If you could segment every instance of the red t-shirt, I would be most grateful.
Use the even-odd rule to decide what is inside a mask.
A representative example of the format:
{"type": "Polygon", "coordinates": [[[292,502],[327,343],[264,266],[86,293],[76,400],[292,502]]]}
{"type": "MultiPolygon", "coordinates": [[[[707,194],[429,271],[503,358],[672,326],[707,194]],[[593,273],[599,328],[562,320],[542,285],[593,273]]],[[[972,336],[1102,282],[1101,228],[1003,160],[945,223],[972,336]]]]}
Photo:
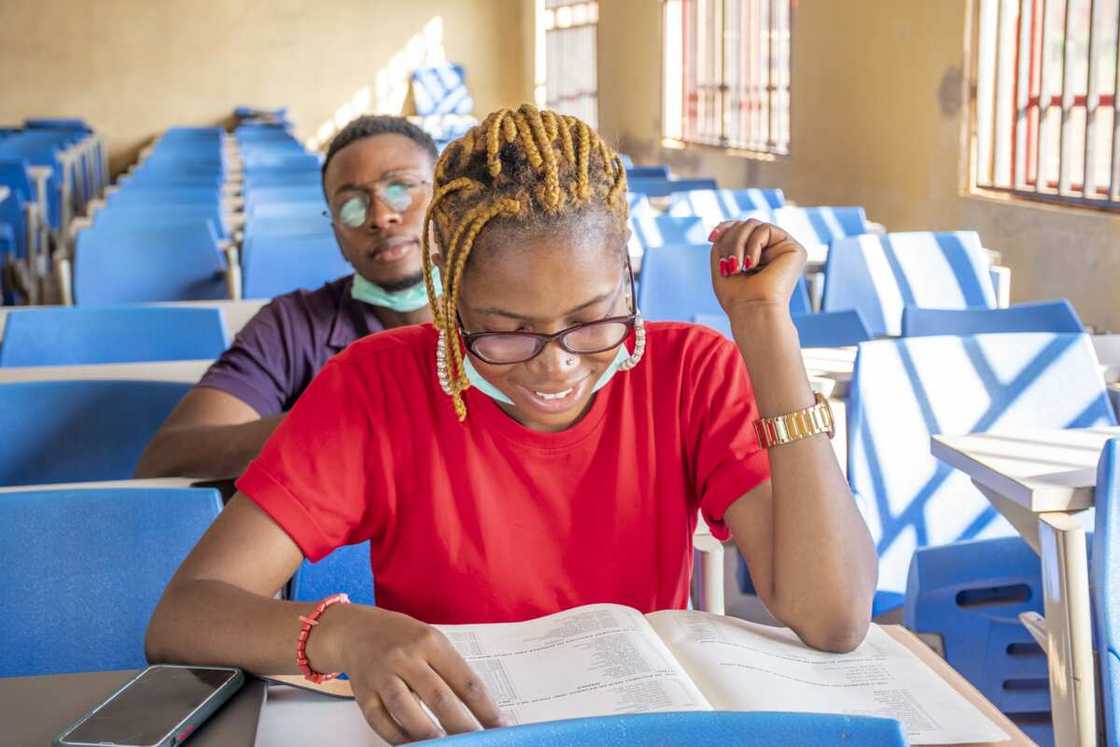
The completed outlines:
{"type": "Polygon", "coordinates": [[[645,611],[686,606],[691,570],[691,539],[699,508],[716,536],[729,536],[722,520],[726,507],[769,478],[769,462],[751,426],[758,413],[745,366],[737,347],[717,333],[701,326],[648,322],[646,356],[635,369],[619,373],[599,392],[586,415],[573,428],[557,433],[534,432],[517,423],[484,394],[472,388],[465,393],[468,417],[459,423],[449,398],[439,387],[435,367],[436,331],[429,325],[398,328],[362,339],[331,360],[319,373],[237,485],[290,535],[306,556],[315,562],[340,546],[370,539],[377,604],[433,624],[483,623],[525,620],[584,604],[612,601],[645,611]]]}

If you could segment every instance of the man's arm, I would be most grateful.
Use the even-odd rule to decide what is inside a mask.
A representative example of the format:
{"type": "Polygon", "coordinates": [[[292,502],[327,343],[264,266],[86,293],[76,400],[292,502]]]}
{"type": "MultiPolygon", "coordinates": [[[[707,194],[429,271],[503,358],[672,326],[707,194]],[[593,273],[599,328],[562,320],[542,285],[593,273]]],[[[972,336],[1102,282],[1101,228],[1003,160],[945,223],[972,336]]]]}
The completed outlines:
{"type": "Polygon", "coordinates": [[[143,452],[135,472],[135,478],[146,478],[178,476],[217,479],[236,477],[242,473],[251,459],[255,458],[268,438],[283,418],[283,414],[261,418],[255,410],[240,399],[219,389],[200,386],[193,388],[172,412],[143,452]]]}

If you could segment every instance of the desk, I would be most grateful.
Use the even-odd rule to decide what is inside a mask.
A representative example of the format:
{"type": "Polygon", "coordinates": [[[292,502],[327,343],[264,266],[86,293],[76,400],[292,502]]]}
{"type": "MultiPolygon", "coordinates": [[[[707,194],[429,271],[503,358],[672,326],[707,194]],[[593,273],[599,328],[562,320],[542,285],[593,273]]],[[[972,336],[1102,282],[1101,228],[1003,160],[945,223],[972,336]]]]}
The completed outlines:
{"type": "Polygon", "coordinates": [[[1094,746],[1096,738],[1095,669],[1093,662],[1091,616],[1085,526],[1093,500],[1097,463],[1105,440],[1120,435],[1120,427],[1064,430],[1027,429],[955,436],[932,436],[931,451],[935,457],[965,473],[1041,557],[1052,707],[1056,744],[1094,746]]]}
{"type": "MultiPolygon", "coordinates": [[[[0,737],[0,744],[16,746],[32,745],[46,747],[65,728],[101,702],[136,674],[136,670],[27,677],[0,678],[0,723],[4,724],[0,737]]],[[[248,747],[255,744],[258,720],[266,695],[264,682],[249,677],[242,689],[193,735],[187,743],[193,747],[248,747]]]]}
{"type": "Polygon", "coordinates": [[[77,365],[14,367],[0,368],[0,383],[57,380],[136,380],[178,382],[196,384],[214,361],[204,360],[77,365]]]}
{"type": "MultiPolygon", "coordinates": [[[[334,743],[356,747],[371,747],[384,744],[366,724],[353,701],[336,699],[305,690],[270,685],[267,703],[262,713],[255,744],[259,747],[294,747],[317,743],[322,739],[322,724],[330,722],[334,743]]],[[[972,685],[908,631],[900,626],[883,626],[883,630],[905,646],[1012,738],[1006,742],[990,743],[993,747],[1014,747],[1033,744],[1018,728],[979,693],[972,685]]]]}

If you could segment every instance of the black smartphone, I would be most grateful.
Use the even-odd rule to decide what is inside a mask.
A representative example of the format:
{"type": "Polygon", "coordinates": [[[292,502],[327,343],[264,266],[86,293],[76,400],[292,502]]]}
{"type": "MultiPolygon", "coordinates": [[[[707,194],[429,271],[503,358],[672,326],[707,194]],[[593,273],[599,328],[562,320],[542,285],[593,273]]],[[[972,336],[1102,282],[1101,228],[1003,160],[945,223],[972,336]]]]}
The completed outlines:
{"type": "Polygon", "coordinates": [[[54,741],[54,747],[114,746],[119,747],[175,747],[183,742],[213,713],[244,684],[244,674],[238,669],[233,668],[157,665],[148,667],[106,700],[61,733],[54,741]]]}

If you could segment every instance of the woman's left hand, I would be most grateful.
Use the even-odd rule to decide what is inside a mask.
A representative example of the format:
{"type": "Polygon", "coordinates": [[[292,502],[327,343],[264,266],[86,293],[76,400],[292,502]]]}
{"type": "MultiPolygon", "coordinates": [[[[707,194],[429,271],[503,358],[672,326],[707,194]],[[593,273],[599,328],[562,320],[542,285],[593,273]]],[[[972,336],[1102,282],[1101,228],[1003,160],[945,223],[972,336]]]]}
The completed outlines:
{"type": "Polygon", "coordinates": [[[805,249],[784,231],[773,225],[754,219],[745,221],[726,221],[716,227],[709,238],[713,243],[711,254],[711,267],[714,291],[724,311],[733,319],[739,314],[750,313],[751,306],[783,304],[787,309],[793,292],[803,273],[807,257],[805,249]]]}

